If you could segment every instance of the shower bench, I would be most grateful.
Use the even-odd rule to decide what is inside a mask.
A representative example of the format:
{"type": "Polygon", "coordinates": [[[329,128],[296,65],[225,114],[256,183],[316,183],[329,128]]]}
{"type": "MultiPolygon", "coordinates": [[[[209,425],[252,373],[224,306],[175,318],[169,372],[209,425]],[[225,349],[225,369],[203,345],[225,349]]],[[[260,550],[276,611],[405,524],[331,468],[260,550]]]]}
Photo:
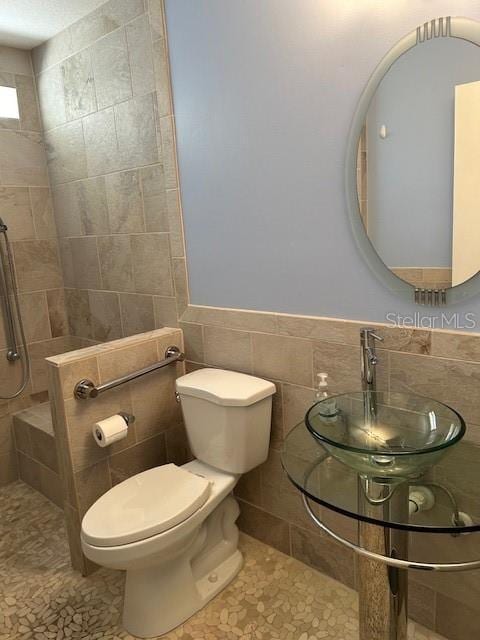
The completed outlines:
{"type": "Polygon", "coordinates": [[[63,500],[58,465],[57,452],[49,401],[31,407],[13,414],[13,428],[17,453],[19,474],[21,480],[45,496],[59,507],[63,509],[63,500]]]}

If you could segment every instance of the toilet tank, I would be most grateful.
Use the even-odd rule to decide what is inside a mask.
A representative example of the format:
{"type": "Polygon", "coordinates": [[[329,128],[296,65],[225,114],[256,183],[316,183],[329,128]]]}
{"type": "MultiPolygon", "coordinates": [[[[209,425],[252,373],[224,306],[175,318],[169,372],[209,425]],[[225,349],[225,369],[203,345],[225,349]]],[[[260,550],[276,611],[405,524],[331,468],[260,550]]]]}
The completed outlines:
{"type": "Polygon", "coordinates": [[[180,400],[190,446],[195,457],[200,461],[221,470],[233,473],[245,473],[267,460],[271,421],[272,397],[276,390],[275,385],[268,381],[241,373],[218,369],[204,368],[176,379],[176,387],[180,400]]]}

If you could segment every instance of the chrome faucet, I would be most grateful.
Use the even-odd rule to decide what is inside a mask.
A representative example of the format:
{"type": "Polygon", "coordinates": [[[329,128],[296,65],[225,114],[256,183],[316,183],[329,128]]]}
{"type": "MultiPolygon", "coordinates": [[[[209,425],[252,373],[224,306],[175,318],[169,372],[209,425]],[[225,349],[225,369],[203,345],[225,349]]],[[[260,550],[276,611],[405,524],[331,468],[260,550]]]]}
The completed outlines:
{"type": "Polygon", "coordinates": [[[376,331],[369,327],[360,329],[361,361],[361,369],[362,391],[376,391],[376,366],[378,362],[375,350],[375,341],[383,342],[383,338],[374,332],[376,331]]]}
{"type": "Polygon", "coordinates": [[[377,414],[376,389],[376,366],[378,362],[375,350],[375,341],[383,342],[383,338],[375,333],[374,329],[366,327],[360,330],[361,360],[361,373],[362,389],[364,393],[364,411],[365,423],[367,427],[375,424],[377,414]]]}

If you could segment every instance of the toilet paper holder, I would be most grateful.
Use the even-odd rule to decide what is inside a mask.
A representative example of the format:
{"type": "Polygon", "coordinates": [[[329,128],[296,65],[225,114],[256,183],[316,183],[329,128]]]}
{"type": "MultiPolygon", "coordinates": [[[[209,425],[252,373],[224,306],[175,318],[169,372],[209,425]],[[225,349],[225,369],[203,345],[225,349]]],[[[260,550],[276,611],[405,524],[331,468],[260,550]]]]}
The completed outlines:
{"type": "Polygon", "coordinates": [[[105,447],[110,445],[117,441],[127,437],[128,431],[128,427],[135,422],[135,415],[126,412],[120,411],[120,412],[93,425],[92,433],[97,444],[101,447],[105,447]],[[119,429],[118,423],[112,431],[108,431],[113,428],[111,426],[107,427],[107,431],[105,431],[106,423],[113,420],[118,420],[119,418],[125,422],[125,427],[119,429]]]}
{"type": "Polygon", "coordinates": [[[124,419],[127,425],[128,426],[134,423],[136,419],[134,415],[124,412],[121,411],[117,413],[124,419]]]}

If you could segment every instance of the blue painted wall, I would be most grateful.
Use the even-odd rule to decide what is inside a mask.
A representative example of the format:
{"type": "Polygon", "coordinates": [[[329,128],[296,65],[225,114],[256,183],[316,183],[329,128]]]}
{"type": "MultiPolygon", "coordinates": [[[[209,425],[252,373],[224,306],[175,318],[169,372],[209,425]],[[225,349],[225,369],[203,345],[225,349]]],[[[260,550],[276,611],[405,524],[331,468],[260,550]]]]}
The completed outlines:
{"type": "MultiPolygon", "coordinates": [[[[411,313],[419,308],[396,298],[371,273],[356,248],[347,219],[343,190],[343,171],[347,132],[359,96],[377,62],[400,38],[426,20],[453,12],[480,20],[480,4],[475,0],[437,1],[330,0],[167,0],[166,4],[190,284],[192,303],[197,304],[381,321],[388,312],[411,313]]],[[[455,311],[480,311],[478,299],[455,311]]]]}

